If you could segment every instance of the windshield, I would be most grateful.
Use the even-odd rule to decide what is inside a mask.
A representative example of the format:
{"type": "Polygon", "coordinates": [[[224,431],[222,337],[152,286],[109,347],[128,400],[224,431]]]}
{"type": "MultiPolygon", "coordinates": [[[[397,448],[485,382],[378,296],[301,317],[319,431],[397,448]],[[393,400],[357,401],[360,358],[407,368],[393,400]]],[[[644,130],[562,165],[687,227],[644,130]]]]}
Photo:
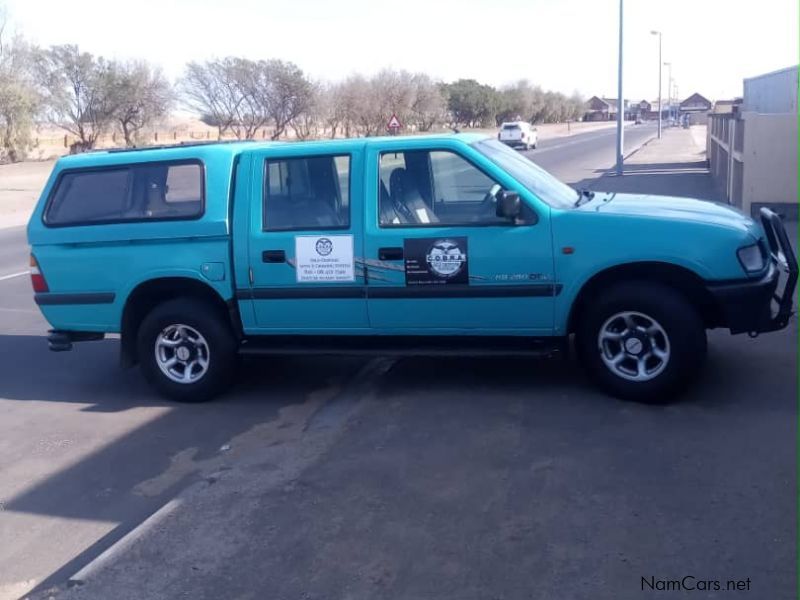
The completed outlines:
{"type": "Polygon", "coordinates": [[[553,207],[560,208],[570,208],[574,206],[580,195],[576,190],[556,178],[514,150],[496,140],[483,140],[472,144],[475,148],[507,172],[529,190],[546,203],[553,207]]]}

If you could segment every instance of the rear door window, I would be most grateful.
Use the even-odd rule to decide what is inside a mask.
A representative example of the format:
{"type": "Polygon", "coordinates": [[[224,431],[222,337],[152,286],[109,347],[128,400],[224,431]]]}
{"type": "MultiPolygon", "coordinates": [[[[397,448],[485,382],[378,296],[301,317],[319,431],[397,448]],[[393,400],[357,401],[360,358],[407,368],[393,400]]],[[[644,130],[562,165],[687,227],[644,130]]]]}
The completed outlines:
{"type": "Polygon", "coordinates": [[[48,226],[85,225],[134,221],[184,219],[195,218],[202,215],[204,202],[204,177],[202,165],[196,161],[143,163],[88,170],[66,171],[60,176],[48,203],[44,219],[48,226]]]}

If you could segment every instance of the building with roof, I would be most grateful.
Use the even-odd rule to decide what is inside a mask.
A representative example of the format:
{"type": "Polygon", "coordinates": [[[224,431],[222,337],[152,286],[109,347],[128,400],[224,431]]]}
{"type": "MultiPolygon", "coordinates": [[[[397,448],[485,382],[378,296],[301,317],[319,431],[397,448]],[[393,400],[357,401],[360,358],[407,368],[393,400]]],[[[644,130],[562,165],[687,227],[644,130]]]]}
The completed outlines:
{"type": "Polygon", "coordinates": [[[798,113],[798,67],[796,66],[745,79],[743,83],[744,92],[742,112],[753,112],[763,114],[798,113]]]}
{"type": "Polygon", "coordinates": [[[691,124],[707,124],[707,114],[713,109],[713,103],[699,93],[694,93],[679,103],[679,116],[683,119],[688,119],[691,124]]]}
{"type": "MultiPolygon", "coordinates": [[[[585,121],[605,121],[617,119],[618,101],[616,98],[609,98],[596,96],[592,96],[586,103],[586,107],[583,119],[585,121]]],[[[627,120],[633,119],[635,115],[628,100],[623,100],[623,107],[624,113],[623,118],[627,120]]]]}

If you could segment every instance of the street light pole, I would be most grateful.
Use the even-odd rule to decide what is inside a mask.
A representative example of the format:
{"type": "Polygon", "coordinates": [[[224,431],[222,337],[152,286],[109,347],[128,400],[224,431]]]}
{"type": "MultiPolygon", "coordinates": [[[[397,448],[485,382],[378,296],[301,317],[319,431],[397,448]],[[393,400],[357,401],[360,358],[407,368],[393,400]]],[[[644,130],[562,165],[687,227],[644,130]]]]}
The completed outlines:
{"type": "Polygon", "coordinates": [[[652,30],[651,35],[658,35],[659,41],[659,72],[658,95],[658,138],[662,138],[662,87],[661,89],[662,81],[662,35],[660,31],[652,30]]]}
{"type": "Polygon", "coordinates": [[[618,87],[617,110],[617,132],[616,155],[616,174],[620,176],[623,174],[623,125],[624,111],[623,88],[623,0],[619,0],[619,45],[618,68],[618,87]]]}
{"type": "Polygon", "coordinates": [[[668,94],[667,103],[670,119],[674,118],[673,117],[672,112],[672,84],[673,82],[671,72],[671,62],[663,62],[663,65],[668,67],[668,94]]]}

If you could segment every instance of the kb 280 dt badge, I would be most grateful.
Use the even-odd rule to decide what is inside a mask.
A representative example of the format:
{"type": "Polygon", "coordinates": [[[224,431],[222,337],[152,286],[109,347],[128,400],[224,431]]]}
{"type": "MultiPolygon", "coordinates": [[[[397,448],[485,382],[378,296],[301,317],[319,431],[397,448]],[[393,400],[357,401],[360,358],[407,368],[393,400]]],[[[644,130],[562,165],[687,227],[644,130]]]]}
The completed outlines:
{"type": "Polygon", "coordinates": [[[469,284],[467,237],[451,237],[449,238],[420,238],[404,240],[405,271],[406,285],[469,284]]]}

